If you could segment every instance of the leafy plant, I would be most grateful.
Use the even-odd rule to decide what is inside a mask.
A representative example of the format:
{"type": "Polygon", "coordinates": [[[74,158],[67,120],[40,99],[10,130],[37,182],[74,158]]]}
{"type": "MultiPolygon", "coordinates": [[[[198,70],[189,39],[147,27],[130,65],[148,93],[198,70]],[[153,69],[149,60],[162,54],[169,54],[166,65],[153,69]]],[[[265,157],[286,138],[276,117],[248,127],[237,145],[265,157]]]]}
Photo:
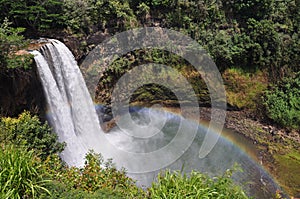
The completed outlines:
{"type": "Polygon", "coordinates": [[[0,148],[0,198],[10,199],[31,198],[35,198],[40,193],[45,192],[49,194],[49,191],[45,188],[45,184],[49,181],[42,178],[43,173],[41,160],[37,157],[33,151],[29,151],[22,147],[18,148],[12,145],[6,145],[8,146],[1,145],[0,148]]]}
{"type": "Polygon", "coordinates": [[[53,133],[51,129],[47,123],[43,124],[41,122],[37,116],[33,116],[27,111],[25,111],[16,118],[5,117],[1,118],[0,123],[0,143],[8,144],[12,143],[16,145],[22,146],[26,146],[29,150],[33,149],[39,152],[40,158],[41,156],[44,160],[48,155],[63,151],[64,144],[58,143],[57,140],[57,134],[53,133]]]}
{"type": "Polygon", "coordinates": [[[272,9],[274,6],[274,1],[272,0],[238,0],[226,1],[227,0],[223,1],[225,6],[227,7],[226,9],[230,10],[235,16],[237,18],[244,19],[253,18],[259,20],[263,19],[269,16],[272,11],[272,9]]]}
{"type": "Polygon", "coordinates": [[[38,31],[43,31],[50,28],[54,28],[58,27],[62,25],[62,1],[58,0],[32,0],[20,1],[4,0],[0,2],[0,7],[2,8],[0,16],[0,21],[4,17],[8,17],[12,21],[13,21],[15,26],[20,27],[20,26],[24,27],[28,29],[32,29],[35,31],[40,30],[38,31]]]}
{"type": "Polygon", "coordinates": [[[273,89],[268,91],[265,93],[264,102],[267,112],[267,116],[276,122],[280,124],[285,127],[292,129],[300,129],[300,73],[297,72],[294,77],[285,78],[283,81],[276,85],[275,85],[273,89]]]}
{"type": "Polygon", "coordinates": [[[16,55],[16,52],[27,45],[27,43],[23,35],[20,34],[26,30],[23,28],[15,28],[11,27],[12,23],[7,20],[9,19],[5,18],[0,26],[0,47],[1,51],[0,52],[0,69],[5,70],[3,69],[22,67],[26,69],[30,67],[32,59],[31,60],[32,56],[28,55],[16,55]]]}
{"type": "Polygon", "coordinates": [[[167,170],[167,171],[163,173],[158,176],[158,181],[154,183],[149,190],[150,194],[150,198],[211,198],[229,199],[227,198],[236,199],[244,199],[248,198],[241,188],[235,185],[230,177],[232,174],[232,170],[227,170],[224,175],[213,178],[208,177],[208,176],[195,171],[192,171],[190,175],[182,174],[179,171],[173,172],[167,170]]]}
{"type": "Polygon", "coordinates": [[[265,72],[258,71],[254,74],[252,73],[248,73],[240,69],[231,68],[233,69],[228,69],[224,71],[223,75],[224,81],[226,88],[226,94],[228,103],[233,106],[239,108],[246,108],[251,110],[255,110],[258,106],[257,103],[263,94],[263,93],[267,88],[267,80],[265,72]]]}
{"type": "Polygon", "coordinates": [[[88,195],[93,195],[89,193],[95,193],[103,191],[107,193],[114,192],[113,196],[115,195],[116,197],[121,195],[126,198],[142,197],[144,194],[143,190],[142,190],[136,186],[131,178],[127,177],[125,171],[123,170],[120,171],[116,169],[111,160],[105,162],[102,156],[91,151],[86,156],[86,161],[84,167],[82,168],[69,167],[62,165],[58,157],[56,156],[49,156],[45,162],[48,173],[53,182],[58,182],[51,185],[51,190],[55,190],[53,194],[60,198],[62,197],[63,190],[68,190],[70,195],[73,194],[81,194],[82,191],[88,195]],[[61,186],[62,183],[65,186],[61,186]],[[70,190],[75,190],[71,192],[70,190]]]}
{"type": "Polygon", "coordinates": [[[46,185],[48,189],[51,193],[51,195],[47,194],[43,194],[39,196],[39,198],[44,199],[58,199],[56,198],[63,199],[104,199],[108,198],[117,199],[123,199],[124,195],[121,193],[114,190],[103,188],[91,193],[92,192],[87,192],[81,189],[71,189],[67,188],[64,184],[56,181],[52,181],[46,185]]]}

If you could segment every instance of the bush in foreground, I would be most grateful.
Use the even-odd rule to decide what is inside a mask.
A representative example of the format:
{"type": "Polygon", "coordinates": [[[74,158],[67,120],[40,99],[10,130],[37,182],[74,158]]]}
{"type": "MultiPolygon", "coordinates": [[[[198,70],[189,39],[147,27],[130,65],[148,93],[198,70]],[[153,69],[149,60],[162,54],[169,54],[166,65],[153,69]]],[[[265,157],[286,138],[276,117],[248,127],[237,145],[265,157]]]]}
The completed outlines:
{"type": "Polygon", "coordinates": [[[39,156],[44,159],[48,156],[62,151],[64,147],[64,144],[57,142],[57,134],[53,133],[50,127],[47,123],[43,124],[41,122],[37,116],[33,116],[27,111],[25,111],[16,118],[5,117],[1,118],[0,123],[0,143],[9,144],[13,144],[19,146],[26,146],[26,148],[35,150],[39,152],[39,156]]]}
{"type": "Polygon", "coordinates": [[[170,198],[168,199],[180,198],[184,199],[189,198],[208,198],[231,199],[245,199],[249,198],[245,194],[240,187],[234,184],[231,178],[232,170],[227,170],[224,175],[219,177],[211,178],[201,173],[194,171],[192,171],[189,177],[185,174],[183,175],[179,172],[173,172],[167,171],[162,174],[158,175],[158,181],[152,185],[152,186],[149,190],[150,194],[150,198],[170,198]]]}
{"type": "Polygon", "coordinates": [[[47,158],[44,163],[49,177],[52,181],[47,186],[51,192],[51,196],[44,194],[43,198],[71,198],[69,199],[78,198],[100,198],[101,194],[111,196],[105,198],[145,198],[145,191],[137,187],[132,179],[126,176],[125,170],[118,171],[111,160],[105,161],[102,156],[91,151],[86,156],[86,161],[84,167],[81,168],[69,167],[63,164],[58,156],[52,155],[47,158]]]}
{"type": "Polygon", "coordinates": [[[66,167],[57,156],[53,155],[43,162],[31,151],[15,148],[17,147],[13,146],[1,151],[0,156],[0,198],[14,199],[23,198],[31,198],[54,199],[59,198],[68,199],[115,198],[171,198],[209,198],[232,199],[244,199],[248,198],[239,186],[235,185],[231,178],[232,171],[230,169],[222,176],[211,178],[194,170],[189,177],[185,174],[183,175],[179,172],[172,172],[168,171],[158,176],[158,180],[147,190],[143,190],[135,185],[134,181],[126,176],[126,172],[116,170],[110,161],[104,163],[100,155],[92,153],[87,154],[87,160],[85,166],[81,168],[66,167]]]}
{"type": "Polygon", "coordinates": [[[86,160],[85,165],[81,168],[69,167],[59,158],[58,153],[61,149],[60,145],[57,141],[57,136],[51,134],[51,130],[47,124],[42,124],[36,116],[31,116],[28,112],[24,112],[17,119],[13,118],[2,118],[0,124],[0,198],[10,199],[31,198],[54,199],[59,198],[68,199],[115,198],[179,198],[227,198],[234,199],[247,198],[242,190],[231,181],[231,169],[221,177],[211,178],[198,172],[193,171],[189,177],[178,172],[173,172],[167,171],[159,176],[157,181],[147,190],[143,190],[135,185],[135,181],[126,176],[125,170],[117,170],[111,160],[105,161],[101,155],[90,151],[86,156],[86,160]]]}
{"type": "Polygon", "coordinates": [[[125,172],[116,170],[110,161],[104,162],[101,155],[91,152],[86,155],[86,163],[84,167],[80,169],[71,167],[71,168],[64,166],[60,163],[58,158],[48,159],[46,162],[47,167],[50,168],[48,171],[51,177],[52,181],[47,187],[50,191],[52,195],[45,195],[41,198],[55,199],[53,198],[66,198],[64,199],[82,198],[86,199],[93,198],[168,198],[209,198],[232,199],[246,199],[248,198],[241,188],[233,183],[231,177],[233,170],[228,170],[221,176],[213,178],[196,171],[191,172],[188,177],[186,174],[183,175],[179,172],[166,171],[158,176],[157,182],[154,182],[151,187],[146,190],[137,187],[132,179],[128,178],[125,172]]]}
{"type": "Polygon", "coordinates": [[[34,198],[42,192],[49,192],[45,187],[47,180],[43,179],[42,165],[40,159],[35,155],[33,151],[28,151],[23,148],[18,148],[12,145],[6,146],[0,146],[0,199],[5,199],[34,198]]]}

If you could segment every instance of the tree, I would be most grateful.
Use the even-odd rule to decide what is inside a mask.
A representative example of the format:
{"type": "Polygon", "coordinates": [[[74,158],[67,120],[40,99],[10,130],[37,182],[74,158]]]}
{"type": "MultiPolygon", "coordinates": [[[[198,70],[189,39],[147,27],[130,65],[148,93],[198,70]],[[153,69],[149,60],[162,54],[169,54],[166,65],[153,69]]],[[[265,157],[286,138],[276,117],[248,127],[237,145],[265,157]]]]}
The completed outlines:
{"type": "Polygon", "coordinates": [[[279,124],[290,129],[300,129],[300,100],[299,102],[300,96],[300,71],[292,77],[284,78],[282,82],[278,83],[272,90],[266,92],[264,99],[264,104],[266,108],[267,112],[267,116],[279,124]]]}
{"type": "Polygon", "coordinates": [[[63,25],[62,20],[63,15],[62,12],[62,1],[58,0],[21,0],[17,1],[11,0],[0,0],[0,5],[2,13],[0,15],[2,21],[6,17],[13,22],[14,27],[24,27],[28,29],[39,30],[43,30],[63,25]]]}
{"type": "Polygon", "coordinates": [[[230,1],[226,0],[222,0],[224,6],[226,11],[227,11],[227,14],[233,15],[234,18],[243,23],[247,21],[247,19],[252,18],[258,20],[260,20],[268,18],[272,12],[274,8],[274,4],[273,0],[234,0],[230,1]]]}
{"type": "Polygon", "coordinates": [[[23,47],[27,44],[25,39],[23,38],[25,37],[20,34],[26,29],[22,28],[15,28],[11,27],[11,21],[10,23],[6,17],[0,27],[0,50],[1,48],[0,55],[0,70],[3,69],[1,70],[8,68],[14,68],[18,66],[15,61],[16,61],[22,58],[26,58],[23,56],[18,56],[14,53],[18,50],[23,47]]]}
{"type": "Polygon", "coordinates": [[[33,116],[27,111],[25,111],[16,118],[4,117],[0,119],[0,144],[12,144],[21,147],[23,146],[38,153],[40,157],[44,159],[48,156],[52,154],[58,153],[62,151],[65,145],[57,141],[58,137],[55,133],[53,133],[51,127],[46,123],[42,123],[37,116],[33,116]]]}

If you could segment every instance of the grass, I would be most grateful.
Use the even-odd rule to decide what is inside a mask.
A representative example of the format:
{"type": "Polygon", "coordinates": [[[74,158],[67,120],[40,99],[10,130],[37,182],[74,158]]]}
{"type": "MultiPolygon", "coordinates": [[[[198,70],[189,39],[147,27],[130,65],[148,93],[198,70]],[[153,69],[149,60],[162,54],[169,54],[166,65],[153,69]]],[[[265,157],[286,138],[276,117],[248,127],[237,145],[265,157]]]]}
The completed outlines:
{"type": "Polygon", "coordinates": [[[231,178],[233,170],[228,170],[221,176],[211,178],[204,174],[194,171],[189,174],[182,174],[178,171],[174,172],[168,171],[161,173],[156,182],[147,190],[143,190],[135,185],[133,180],[127,177],[123,171],[117,171],[110,161],[104,162],[100,155],[92,153],[87,154],[85,167],[79,169],[65,166],[57,156],[52,155],[52,160],[41,161],[34,153],[12,145],[10,145],[0,150],[0,199],[7,199],[35,198],[50,199],[58,198],[69,199],[81,198],[85,199],[100,198],[136,198],[134,199],[143,198],[183,198],[205,198],[236,199],[244,199],[248,198],[240,187],[234,184],[231,178]]]}
{"type": "Polygon", "coordinates": [[[299,150],[300,146],[299,142],[289,137],[285,134],[284,129],[277,129],[273,135],[267,127],[267,129],[263,128],[266,125],[250,119],[246,118],[245,119],[237,117],[233,120],[239,132],[240,132],[255,143],[256,146],[263,158],[263,164],[277,181],[281,187],[283,187],[287,194],[291,196],[295,196],[300,197],[299,192],[300,194],[299,184],[300,186],[300,175],[299,171],[300,165],[300,154],[299,150]]]}
{"type": "Polygon", "coordinates": [[[231,68],[233,69],[228,69],[223,73],[223,77],[226,89],[226,94],[228,103],[235,107],[242,108],[247,108],[254,111],[257,107],[257,102],[263,91],[267,89],[267,78],[265,73],[261,71],[257,71],[253,74],[247,73],[239,69],[231,68]]]}
{"type": "Polygon", "coordinates": [[[150,198],[180,199],[207,198],[232,199],[244,199],[248,198],[241,188],[234,184],[231,178],[232,170],[227,170],[224,175],[213,178],[208,177],[208,176],[198,172],[194,171],[191,172],[190,177],[185,174],[181,174],[178,170],[177,172],[172,172],[168,170],[158,176],[158,181],[154,183],[150,189],[149,188],[150,198]]]}
{"type": "Polygon", "coordinates": [[[282,155],[278,154],[273,156],[275,157],[276,163],[276,170],[277,176],[280,176],[279,181],[280,179],[280,184],[283,186],[286,191],[290,193],[295,197],[299,197],[300,195],[300,152],[295,150],[293,150],[286,154],[282,155]]]}
{"type": "Polygon", "coordinates": [[[29,198],[35,198],[41,192],[49,192],[44,186],[48,181],[42,178],[41,166],[39,158],[35,155],[33,151],[28,151],[23,148],[18,148],[12,145],[8,145],[6,146],[2,146],[0,152],[0,198],[10,199],[29,198]]]}
{"type": "MultiPolygon", "coordinates": [[[[83,168],[76,168],[66,166],[56,153],[51,153],[45,159],[41,157],[40,143],[25,142],[21,145],[18,145],[6,136],[17,132],[22,133],[28,138],[24,131],[41,134],[48,133],[49,129],[40,127],[44,124],[39,123],[35,120],[30,119],[29,114],[20,127],[22,131],[18,128],[12,128],[19,125],[18,120],[7,119],[5,128],[1,128],[0,135],[0,152],[0,199],[39,198],[47,199],[62,198],[69,199],[80,198],[161,198],[208,198],[233,199],[248,198],[240,187],[232,182],[231,178],[232,170],[228,170],[224,175],[212,178],[199,172],[194,171],[189,174],[183,174],[179,172],[174,172],[166,171],[159,176],[157,180],[148,190],[144,190],[136,186],[135,182],[127,176],[124,170],[117,170],[111,160],[105,162],[101,155],[91,152],[86,155],[86,162],[83,168]],[[29,150],[31,145],[34,150],[29,150]]],[[[47,147],[42,147],[42,152],[52,150],[55,144],[47,147]]],[[[22,144],[23,139],[19,138],[22,144]]],[[[37,136],[31,135],[35,138],[37,136]]]]}

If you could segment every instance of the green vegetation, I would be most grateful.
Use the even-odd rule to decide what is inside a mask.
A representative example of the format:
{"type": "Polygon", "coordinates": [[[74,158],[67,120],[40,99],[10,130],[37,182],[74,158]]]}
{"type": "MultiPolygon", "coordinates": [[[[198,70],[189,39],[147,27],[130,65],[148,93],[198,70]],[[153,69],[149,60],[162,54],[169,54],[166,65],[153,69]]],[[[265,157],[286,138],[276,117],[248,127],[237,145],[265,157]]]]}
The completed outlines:
{"type": "Polygon", "coordinates": [[[45,184],[49,181],[43,179],[43,174],[41,161],[36,155],[34,151],[27,151],[26,148],[21,147],[17,148],[16,146],[10,145],[5,145],[1,144],[0,157],[0,197],[6,199],[10,198],[13,199],[30,198],[34,198],[43,192],[50,192],[45,188],[45,184]]]}
{"type": "Polygon", "coordinates": [[[219,176],[215,178],[211,178],[198,172],[193,171],[188,177],[177,172],[173,173],[167,171],[158,177],[158,182],[154,183],[148,190],[144,190],[136,186],[134,181],[127,176],[124,170],[120,171],[116,169],[111,160],[104,161],[101,155],[91,152],[86,155],[86,161],[84,167],[80,168],[70,167],[66,166],[58,156],[58,151],[56,137],[52,137],[49,141],[49,127],[45,124],[41,124],[37,117],[25,112],[17,118],[2,118],[1,125],[5,125],[5,129],[1,127],[0,138],[1,136],[0,144],[1,148],[0,153],[0,197],[9,199],[28,198],[37,198],[50,199],[63,198],[67,199],[82,198],[160,198],[163,196],[167,198],[181,198],[185,196],[192,198],[198,196],[210,196],[222,198],[248,198],[239,186],[235,185],[232,181],[231,177],[232,171],[228,170],[223,176],[219,176]],[[46,139],[53,144],[41,147],[42,143],[31,142],[29,132],[36,135],[45,134],[41,141],[46,139]],[[6,136],[12,133],[12,137],[6,136]]]}
{"type": "Polygon", "coordinates": [[[298,182],[300,181],[300,173],[299,169],[300,161],[300,153],[297,151],[291,151],[288,153],[283,155],[279,154],[278,154],[274,156],[276,161],[280,163],[281,164],[276,164],[276,170],[277,176],[282,176],[282,185],[285,189],[290,191],[293,195],[299,194],[300,186],[298,182]]]}
{"type": "Polygon", "coordinates": [[[223,73],[223,77],[227,92],[226,92],[228,103],[238,108],[244,108],[246,107],[254,111],[257,107],[259,103],[258,103],[263,93],[267,88],[267,84],[265,75],[262,71],[257,71],[254,73],[247,73],[239,69],[228,69],[223,73]]]}
{"type": "MultiPolygon", "coordinates": [[[[113,62],[108,69],[104,71],[103,75],[100,79],[98,87],[99,87],[97,95],[97,101],[101,103],[110,103],[110,99],[109,97],[113,90],[114,86],[122,75],[136,66],[143,64],[154,63],[172,67],[182,75],[190,84],[193,88],[195,93],[198,98],[201,105],[206,105],[210,103],[209,92],[199,72],[195,69],[186,61],[180,57],[169,52],[156,49],[147,50],[143,49],[141,50],[137,50],[129,53],[124,57],[119,58],[113,62]]],[[[177,99],[174,93],[181,93],[187,103],[193,95],[193,94],[186,92],[186,88],[182,88],[179,86],[171,90],[159,84],[149,84],[135,90],[130,99],[132,103],[138,103],[140,102],[146,105],[157,103],[164,103],[170,105],[178,105],[177,99]]],[[[178,80],[178,75],[159,67],[153,67],[153,70],[149,68],[149,70],[144,72],[145,74],[150,73],[159,73],[160,77],[171,82],[175,85],[180,85],[180,80],[178,80]]],[[[127,89],[129,90],[135,87],[135,82],[129,80],[126,85],[127,89]]],[[[139,78],[144,78],[146,82],[147,76],[142,76],[139,78]]]]}
{"type": "Polygon", "coordinates": [[[300,79],[300,73],[297,73],[294,77],[288,78],[284,78],[283,81],[275,85],[273,89],[266,92],[264,101],[267,111],[267,115],[276,122],[288,128],[295,129],[300,129],[300,79]]]}
{"type": "MultiPolygon", "coordinates": [[[[27,38],[51,35],[70,36],[82,40],[80,50],[85,53],[95,45],[90,46],[84,39],[99,33],[114,34],[131,28],[147,26],[158,26],[179,31],[190,36],[206,49],[216,63],[221,72],[235,78],[239,75],[245,80],[247,85],[241,85],[237,92],[231,85],[227,87],[229,104],[233,106],[254,110],[257,102],[262,105],[261,100],[250,102],[262,93],[266,87],[262,84],[273,84],[287,77],[292,77],[294,73],[300,70],[299,66],[300,42],[299,38],[300,10],[299,1],[293,0],[281,1],[269,0],[235,0],[231,1],[223,0],[214,1],[210,0],[201,1],[191,0],[149,0],[145,1],[135,0],[115,0],[111,1],[105,0],[39,0],[21,1],[5,0],[0,2],[1,11],[0,20],[5,22],[1,25],[2,33],[0,46],[5,46],[4,50],[0,56],[2,67],[14,68],[19,67],[28,68],[29,59],[13,57],[15,51],[20,48],[24,38],[21,33],[27,38]],[[234,74],[229,70],[236,70],[241,72],[234,74]],[[261,78],[254,78],[258,73],[261,78]],[[252,89],[248,86],[256,84],[252,89]],[[10,27],[8,21],[12,22],[10,27]]],[[[114,63],[105,73],[101,80],[100,90],[112,87],[119,77],[135,65],[151,62],[167,64],[185,73],[196,92],[207,90],[201,81],[200,74],[196,75],[191,68],[185,61],[167,53],[156,50],[144,50],[132,52],[130,56],[125,55],[114,63]]],[[[208,92],[198,93],[199,101],[209,101],[208,92]]],[[[108,101],[109,91],[105,94],[100,94],[99,98],[108,101]]],[[[149,98],[149,94],[143,96],[138,98],[149,98]]],[[[236,81],[227,84],[240,83],[236,81]]],[[[164,93],[165,89],[159,89],[164,93]]]]}
{"type": "Polygon", "coordinates": [[[13,144],[17,146],[23,146],[31,150],[38,152],[40,157],[44,159],[48,156],[57,152],[61,152],[64,146],[63,144],[57,142],[57,135],[53,133],[51,129],[47,123],[42,124],[37,116],[33,116],[28,112],[26,111],[20,114],[18,118],[11,118],[9,117],[5,118],[1,118],[0,123],[0,143],[7,144],[13,144]]]}
{"type": "Polygon", "coordinates": [[[87,198],[98,197],[102,198],[106,195],[117,198],[141,198],[145,194],[143,190],[134,185],[134,181],[126,176],[125,170],[120,171],[116,170],[115,166],[109,161],[104,162],[103,158],[99,155],[91,152],[86,155],[85,166],[82,168],[68,167],[62,164],[61,160],[56,156],[50,156],[44,163],[45,168],[46,166],[48,176],[51,180],[47,187],[50,191],[52,195],[45,194],[40,197],[43,198],[81,198],[79,197],[87,198]],[[103,194],[103,197],[99,196],[103,194]]]}
{"type": "Polygon", "coordinates": [[[271,79],[280,80],[281,77],[289,75],[290,72],[299,70],[299,45],[300,3],[295,0],[280,1],[270,0],[249,0],[245,1],[237,0],[232,1],[222,0],[215,1],[211,0],[200,1],[192,0],[150,0],[144,1],[122,0],[118,1],[98,0],[39,0],[21,1],[5,0],[0,2],[1,9],[0,20],[2,21],[7,17],[15,28],[20,27],[26,28],[26,35],[31,37],[42,36],[52,33],[60,34],[64,33],[73,34],[77,37],[83,37],[91,35],[99,31],[103,31],[112,34],[136,27],[149,26],[158,26],[177,30],[190,36],[197,41],[211,54],[220,70],[224,70],[228,68],[241,68],[253,71],[257,69],[266,69],[271,79]]]}
{"type": "MultiPolygon", "coordinates": [[[[261,97],[265,91],[269,89],[268,85],[274,84],[294,75],[299,69],[299,61],[300,48],[299,37],[300,7],[299,2],[294,0],[284,1],[265,0],[261,1],[195,1],[191,0],[185,1],[162,1],[150,0],[148,1],[129,1],[130,17],[134,23],[129,24],[131,28],[138,26],[158,26],[179,31],[190,36],[206,49],[213,58],[225,79],[228,101],[230,105],[239,108],[254,111],[260,115],[265,115],[273,119],[271,115],[262,111],[263,102],[261,97]]],[[[153,49],[132,52],[115,61],[104,73],[100,80],[99,90],[103,92],[98,94],[98,98],[101,102],[105,103],[110,101],[109,97],[114,84],[121,76],[133,67],[137,65],[152,62],[165,64],[179,70],[185,75],[197,93],[199,101],[205,104],[210,101],[207,90],[199,74],[194,73],[189,64],[173,55],[153,49]]],[[[168,98],[170,102],[174,102],[174,95],[165,89],[154,86],[150,88],[157,91],[154,96],[149,91],[149,86],[137,91],[132,100],[138,102],[147,98],[146,103],[165,101],[164,97],[168,98]],[[159,93],[168,94],[163,96],[159,93]]],[[[113,34],[129,27],[123,25],[117,30],[107,21],[106,26],[101,27],[113,34]]],[[[290,126],[284,124],[279,122],[282,126],[290,126]]],[[[122,19],[119,24],[124,24],[122,19]]],[[[166,79],[170,75],[166,74],[166,79]]]]}
{"type": "Polygon", "coordinates": [[[5,18],[0,26],[0,50],[1,48],[0,54],[0,72],[2,71],[1,70],[5,70],[8,68],[16,68],[21,67],[25,69],[31,68],[30,67],[32,63],[31,60],[32,56],[28,55],[16,55],[16,52],[20,49],[25,47],[27,43],[25,40],[24,36],[20,34],[26,29],[20,27],[16,28],[11,27],[12,23],[7,20],[9,19],[5,18]]]}
{"type": "Polygon", "coordinates": [[[29,29],[33,31],[42,31],[46,29],[52,28],[56,28],[58,26],[62,23],[62,15],[63,11],[61,5],[62,7],[62,1],[58,0],[30,0],[22,1],[4,0],[0,2],[1,7],[1,11],[0,18],[1,20],[6,17],[11,21],[12,21],[15,26],[22,27],[29,29]]]}
{"type": "Polygon", "coordinates": [[[198,172],[192,171],[189,177],[178,172],[173,172],[167,171],[162,174],[158,175],[158,182],[154,183],[150,189],[150,194],[151,198],[171,198],[169,199],[178,198],[216,198],[225,199],[229,198],[236,199],[244,199],[248,198],[241,188],[235,185],[230,178],[232,174],[232,170],[227,170],[223,176],[216,177],[215,179],[211,179],[211,178],[198,172]]]}
{"type": "Polygon", "coordinates": [[[112,0],[113,1],[101,0],[96,1],[88,0],[83,1],[81,0],[64,0],[62,7],[64,12],[63,16],[64,20],[63,22],[64,26],[70,31],[74,33],[89,33],[98,28],[102,29],[109,28],[116,31],[120,31],[124,30],[129,27],[133,24],[136,23],[136,19],[127,1],[123,0],[122,1],[112,0]]]}
{"type": "MultiPolygon", "coordinates": [[[[191,37],[204,47],[211,56],[222,74],[225,83],[229,105],[268,118],[268,122],[276,123],[286,129],[282,134],[299,136],[300,122],[300,79],[299,75],[300,67],[300,1],[296,0],[152,0],[25,0],[20,1],[10,0],[0,0],[0,75],[0,89],[7,84],[6,78],[11,78],[15,81],[16,74],[31,68],[33,63],[31,55],[20,53],[28,44],[28,39],[43,37],[75,39],[81,45],[73,45],[81,58],[85,55],[107,35],[113,35],[122,31],[137,27],[157,26],[178,31],[191,37]]],[[[16,145],[24,148],[24,153],[19,155],[50,161],[36,162],[49,171],[46,180],[51,179],[47,186],[54,198],[96,198],[107,195],[118,198],[135,196],[151,197],[134,187],[122,172],[117,172],[112,165],[107,169],[113,173],[107,175],[98,167],[78,169],[65,167],[54,155],[63,149],[63,144],[58,143],[55,136],[47,124],[41,124],[37,117],[26,112],[15,118],[2,118],[0,124],[0,141],[4,156],[9,153],[7,147],[12,145],[12,153],[21,153],[16,145]],[[107,178],[120,178],[125,188],[115,187],[115,181],[107,178]],[[53,172],[55,167],[61,169],[57,171],[63,178],[56,178],[53,172]],[[88,191],[89,183],[93,184],[94,188],[88,191]],[[109,185],[98,179],[108,180],[109,185]],[[83,175],[88,169],[91,175],[83,175]],[[75,184],[79,179],[83,184],[75,184]],[[33,149],[36,154],[31,154],[33,149]],[[94,174],[100,172],[99,176],[94,174]]],[[[135,66],[152,62],[168,65],[181,72],[193,87],[201,105],[209,105],[210,99],[204,83],[199,74],[184,60],[170,53],[154,49],[141,49],[129,53],[114,62],[104,73],[100,80],[97,96],[102,102],[110,102],[110,94],[119,77],[135,66]]],[[[173,92],[159,85],[147,85],[135,91],[131,102],[145,102],[149,104],[163,102],[169,105],[176,105],[176,98],[173,92]]],[[[266,147],[270,154],[280,151],[281,145],[277,145],[277,141],[289,146],[288,138],[272,134],[268,131],[263,135],[262,129],[256,128],[252,136],[266,147]]],[[[274,157],[279,162],[293,162],[291,167],[279,165],[279,175],[284,176],[284,173],[290,173],[299,162],[287,155],[274,157]]],[[[35,178],[33,191],[37,194],[43,193],[47,198],[47,190],[38,188],[38,186],[44,187],[43,180],[35,178]]],[[[20,193],[32,198],[34,193],[23,185],[20,193]]],[[[104,162],[93,154],[94,160],[89,155],[87,161],[102,163],[104,162]]],[[[185,179],[176,174],[168,174],[180,182],[185,179]]],[[[17,190],[10,189],[8,193],[17,196],[17,190]]],[[[160,71],[166,79],[173,75],[160,71]]],[[[299,178],[293,178],[293,184],[299,184],[299,178]]],[[[157,188],[162,188],[166,184],[160,184],[157,188]]],[[[290,183],[286,186],[296,187],[290,183]]],[[[13,83],[10,89],[15,89],[13,83]]],[[[283,154],[289,154],[288,150],[283,154]]]]}

